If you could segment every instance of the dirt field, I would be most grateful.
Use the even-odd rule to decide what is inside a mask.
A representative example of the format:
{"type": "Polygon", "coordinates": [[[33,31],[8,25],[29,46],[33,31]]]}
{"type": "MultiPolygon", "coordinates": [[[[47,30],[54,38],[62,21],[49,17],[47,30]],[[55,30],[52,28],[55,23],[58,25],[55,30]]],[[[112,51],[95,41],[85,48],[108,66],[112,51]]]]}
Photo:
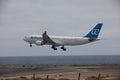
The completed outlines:
{"type": "Polygon", "coordinates": [[[78,80],[78,76],[80,72],[80,79],[83,80],[90,80],[92,79],[89,78],[94,78],[94,79],[91,80],[95,80],[96,80],[95,78],[99,75],[101,78],[101,80],[120,80],[120,65],[90,65],[86,66],[0,66],[0,80],[43,80],[47,78],[48,76],[48,79],[61,80],[61,79],[64,80],[64,79],[71,80],[78,80]]]}

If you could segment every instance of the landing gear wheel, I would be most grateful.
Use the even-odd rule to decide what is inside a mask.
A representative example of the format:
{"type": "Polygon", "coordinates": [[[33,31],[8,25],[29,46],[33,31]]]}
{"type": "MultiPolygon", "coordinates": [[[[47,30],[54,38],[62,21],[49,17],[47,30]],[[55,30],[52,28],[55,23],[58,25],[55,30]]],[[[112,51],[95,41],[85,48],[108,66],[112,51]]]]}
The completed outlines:
{"type": "Polygon", "coordinates": [[[57,50],[57,48],[53,46],[51,48],[55,50],[57,50]]]}
{"type": "Polygon", "coordinates": [[[57,48],[54,48],[54,50],[57,50],[57,48]]]}
{"type": "Polygon", "coordinates": [[[30,47],[32,47],[32,44],[30,42],[30,47]]]}
{"type": "Polygon", "coordinates": [[[66,49],[63,49],[63,51],[66,51],[66,49]]]}
{"type": "Polygon", "coordinates": [[[66,51],[66,48],[63,46],[60,48],[64,51],[66,51]]]}

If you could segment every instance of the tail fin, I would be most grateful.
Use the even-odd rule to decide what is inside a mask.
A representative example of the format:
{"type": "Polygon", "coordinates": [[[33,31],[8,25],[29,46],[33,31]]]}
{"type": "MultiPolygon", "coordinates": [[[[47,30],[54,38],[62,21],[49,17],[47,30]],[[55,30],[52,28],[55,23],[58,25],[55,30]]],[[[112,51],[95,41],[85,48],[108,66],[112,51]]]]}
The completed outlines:
{"type": "Polygon", "coordinates": [[[100,32],[101,28],[103,24],[102,23],[98,23],[88,34],[83,37],[94,38],[96,39],[98,36],[100,32]]]}

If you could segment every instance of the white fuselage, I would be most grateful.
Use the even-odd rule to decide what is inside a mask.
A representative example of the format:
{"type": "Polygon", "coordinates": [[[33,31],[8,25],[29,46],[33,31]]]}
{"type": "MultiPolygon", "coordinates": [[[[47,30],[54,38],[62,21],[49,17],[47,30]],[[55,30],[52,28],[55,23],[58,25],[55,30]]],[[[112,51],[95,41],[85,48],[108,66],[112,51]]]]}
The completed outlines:
{"type": "Polygon", "coordinates": [[[68,45],[66,46],[73,45],[73,46],[76,45],[80,45],[84,44],[89,43],[89,40],[87,38],[81,37],[72,37],[58,36],[51,36],[51,39],[55,42],[61,45],[68,45]]]}
{"type": "MultiPolygon", "coordinates": [[[[89,41],[89,39],[85,37],[73,37],[59,36],[49,36],[53,42],[54,41],[56,43],[60,46],[64,45],[71,46],[79,45],[86,44],[92,41],[89,41]]],[[[43,41],[42,35],[28,35],[30,36],[26,36],[24,39],[25,41],[31,43],[35,44],[40,41],[43,41]]],[[[50,43],[46,43],[46,45],[53,45],[50,43]]]]}

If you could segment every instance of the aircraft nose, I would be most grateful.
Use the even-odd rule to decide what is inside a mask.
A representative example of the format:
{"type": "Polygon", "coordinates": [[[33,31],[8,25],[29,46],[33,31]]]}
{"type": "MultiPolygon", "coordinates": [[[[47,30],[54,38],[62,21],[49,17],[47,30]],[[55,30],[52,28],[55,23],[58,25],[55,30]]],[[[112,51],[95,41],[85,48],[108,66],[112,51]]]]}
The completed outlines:
{"type": "Polygon", "coordinates": [[[28,39],[28,37],[26,36],[22,39],[25,41],[29,40],[28,39]]]}

